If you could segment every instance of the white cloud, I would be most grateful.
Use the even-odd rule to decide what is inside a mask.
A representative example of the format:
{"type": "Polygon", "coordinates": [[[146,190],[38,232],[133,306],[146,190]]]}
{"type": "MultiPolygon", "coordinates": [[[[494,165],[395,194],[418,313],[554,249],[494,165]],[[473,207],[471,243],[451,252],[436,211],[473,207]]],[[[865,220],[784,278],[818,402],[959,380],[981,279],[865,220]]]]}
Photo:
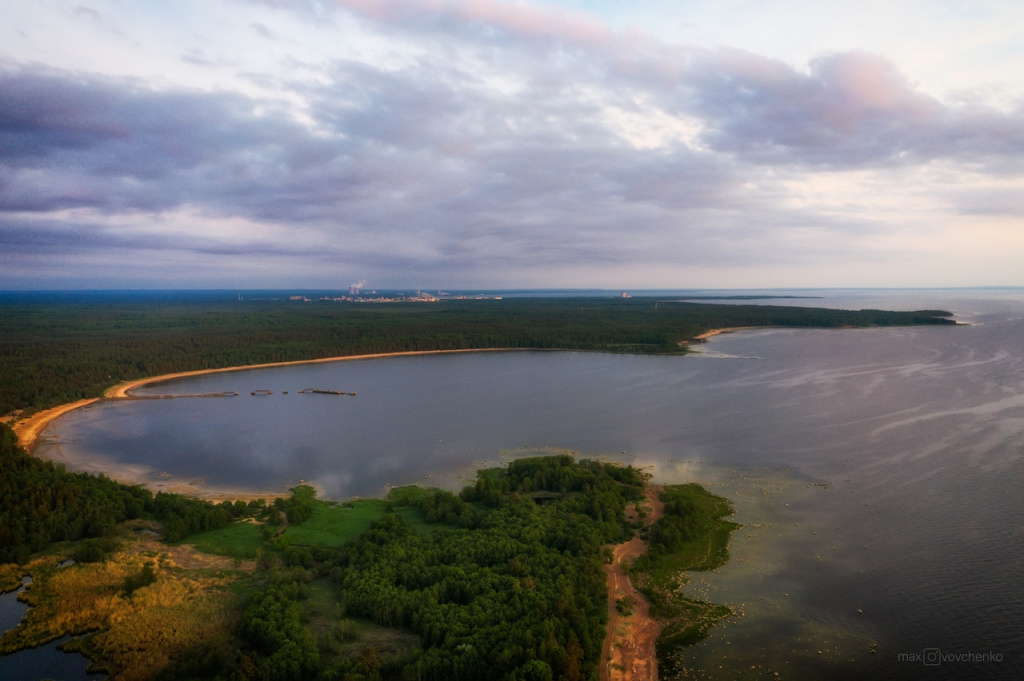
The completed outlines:
{"type": "MultiPolygon", "coordinates": [[[[952,98],[918,83],[891,51],[847,50],[843,39],[797,64],[786,59],[785,30],[769,30],[786,16],[787,3],[768,3],[759,12],[777,49],[672,43],[659,25],[627,30],[628,12],[609,21],[574,9],[487,0],[188,2],[151,6],[99,0],[86,6],[14,2],[0,9],[0,242],[6,256],[0,286],[77,275],[83,282],[128,253],[162,283],[221,285],[232,276],[246,277],[245,261],[260,260],[260,281],[308,277],[315,286],[365,277],[398,285],[730,286],[941,284],[955,260],[957,283],[1024,284],[1012,263],[1024,250],[1011,225],[1021,215],[1024,108],[1003,96],[1017,85],[952,98]],[[958,247],[970,230],[986,234],[986,241],[958,247]],[[63,266],[45,267],[44,252],[63,266]]],[[[726,42],[744,35],[725,24],[723,10],[696,3],[711,14],[689,17],[726,42]]],[[[983,17],[968,20],[974,39],[983,41],[983,17]]],[[[1001,46],[1014,28],[992,29],[1001,46]]],[[[795,51],[817,43],[801,36],[795,51]]],[[[145,277],[141,266],[125,277],[145,277]]]]}

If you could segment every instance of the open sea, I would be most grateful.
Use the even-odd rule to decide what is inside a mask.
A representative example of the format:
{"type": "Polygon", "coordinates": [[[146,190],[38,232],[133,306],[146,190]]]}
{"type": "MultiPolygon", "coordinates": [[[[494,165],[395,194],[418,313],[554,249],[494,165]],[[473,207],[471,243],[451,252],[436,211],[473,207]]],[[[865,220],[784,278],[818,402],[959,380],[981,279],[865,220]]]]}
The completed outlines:
{"type": "Polygon", "coordinates": [[[814,307],[951,310],[962,326],[832,330],[743,330],[714,337],[697,355],[666,357],[570,352],[497,352],[388,358],[232,372],[157,384],[138,394],[194,394],[237,391],[238,397],[103,402],[71,413],[50,425],[36,454],[85,470],[129,469],[156,486],[183,480],[202,486],[271,491],[310,481],[329,499],[384,495],[388,486],[415,483],[459,488],[478,468],[500,464],[514,457],[560,449],[649,467],[659,482],[696,481],[733,500],[741,528],[732,535],[729,564],[712,573],[693,573],[690,592],[733,607],[738,615],[715,628],[707,640],[680,653],[673,675],[700,678],[803,679],[1024,679],[1024,289],[962,290],[842,290],[769,292],[821,297],[763,302],[814,307]],[[300,393],[305,388],[357,392],[356,396],[300,393]]]}

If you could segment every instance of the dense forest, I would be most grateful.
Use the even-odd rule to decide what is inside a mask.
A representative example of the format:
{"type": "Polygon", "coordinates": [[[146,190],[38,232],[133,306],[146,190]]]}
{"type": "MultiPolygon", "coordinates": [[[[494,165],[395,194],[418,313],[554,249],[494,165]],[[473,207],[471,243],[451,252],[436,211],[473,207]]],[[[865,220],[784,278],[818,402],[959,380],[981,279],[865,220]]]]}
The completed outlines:
{"type": "MultiPolygon", "coordinates": [[[[157,675],[165,679],[362,679],[367,680],[456,679],[555,680],[596,679],[607,617],[603,546],[627,540],[633,532],[624,515],[626,504],[642,500],[646,476],[637,469],[560,455],[516,460],[506,468],[480,471],[477,480],[459,493],[410,487],[393,490],[386,511],[366,531],[337,548],[291,544],[287,530],[308,521],[319,508],[344,508],[318,501],[311,486],[296,487],[291,496],[268,505],[261,501],[211,503],[117,483],[103,476],[75,473],[28,455],[5,425],[0,430],[0,563],[24,563],[57,545],[82,565],[102,563],[123,546],[123,522],[142,517],[160,522],[165,541],[174,542],[255,515],[263,524],[258,572],[241,578],[246,594],[231,628],[177,657],[157,675]],[[367,626],[404,632],[414,641],[398,652],[359,641],[357,632],[367,626]]],[[[719,535],[709,567],[724,561],[730,525],[719,519],[731,511],[728,502],[691,485],[699,493],[665,490],[666,516],[650,528],[653,558],[635,569],[661,609],[690,553],[706,551],[708,528],[719,535]]],[[[168,578],[148,564],[117,587],[125,600],[168,578]]],[[[688,604],[712,616],[688,617],[687,640],[701,637],[720,617],[707,604],[688,604]]],[[[105,658],[104,648],[88,636],[77,644],[117,677],[118,660],[105,658]]],[[[678,609],[663,613],[672,620],[688,613],[678,609]]],[[[45,598],[46,578],[38,586],[45,598]]]]}
{"type": "Polygon", "coordinates": [[[0,295],[0,415],[19,409],[39,409],[102,394],[105,389],[121,381],[181,371],[328,357],[406,351],[500,348],[569,349],[639,353],[685,353],[681,343],[710,329],[739,326],[833,327],[953,323],[944,311],[889,312],[874,310],[855,311],[740,304],[702,304],[650,298],[513,298],[502,300],[446,300],[433,303],[406,302],[383,304],[327,301],[237,300],[208,294],[183,294],[152,296],[0,295]]]}
{"type": "MultiPolygon", "coordinates": [[[[62,466],[30,456],[18,443],[13,431],[0,423],[0,563],[26,563],[32,554],[55,542],[112,537],[118,533],[118,525],[127,520],[146,517],[160,521],[165,529],[165,538],[170,541],[180,540],[193,533],[219,527],[236,518],[250,515],[263,505],[225,502],[218,505],[185,496],[160,492],[154,495],[143,487],[124,485],[103,476],[69,472],[62,466]]],[[[76,558],[87,561],[100,558],[104,547],[113,547],[109,542],[97,541],[83,544],[76,558]]]]}
{"type": "Polygon", "coordinates": [[[557,456],[514,461],[508,468],[482,471],[476,483],[458,494],[437,490],[414,494],[406,487],[392,495],[396,507],[413,505],[434,530],[419,533],[396,514],[387,514],[364,534],[336,551],[294,555],[253,594],[238,631],[247,646],[233,659],[222,655],[222,666],[209,672],[237,679],[397,679],[538,681],[596,679],[607,618],[607,597],[601,545],[625,540],[632,534],[622,513],[627,503],[642,498],[644,476],[634,468],[557,456]],[[416,633],[419,645],[400,654],[382,654],[370,647],[353,656],[331,655],[330,637],[319,640],[304,623],[312,582],[323,576],[336,586],[347,616],[416,633]]]}
{"type": "MultiPolygon", "coordinates": [[[[246,594],[230,630],[201,642],[173,658],[153,675],[165,679],[283,680],[316,679],[410,680],[415,679],[596,680],[607,618],[604,545],[628,540],[633,531],[623,514],[627,504],[642,499],[647,476],[635,468],[559,455],[513,461],[507,468],[483,470],[461,493],[400,487],[391,493],[389,509],[366,532],[337,548],[291,545],[286,531],[269,526],[263,535],[258,572],[239,575],[246,594]],[[397,652],[376,646],[373,639],[346,648],[356,630],[367,627],[404,632],[413,642],[397,652]],[[416,519],[414,526],[404,519],[410,510],[416,519]]],[[[83,565],[105,560],[103,537],[117,541],[117,523],[139,516],[160,519],[165,528],[178,527],[178,534],[212,528],[245,515],[259,514],[265,521],[287,515],[289,527],[308,521],[319,502],[305,485],[271,505],[234,503],[212,504],[117,484],[103,477],[75,474],[28,456],[2,428],[3,526],[13,528],[0,543],[5,560],[26,560],[47,542],[67,542],[83,565]],[[80,518],[86,521],[61,529],[46,518],[80,518]],[[99,555],[86,555],[85,547],[100,548],[99,555]]],[[[127,603],[175,576],[153,562],[117,584],[119,602],[127,603]]],[[[117,659],[103,659],[104,647],[89,633],[74,646],[98,658],[109,673],[119,676],[117,659]]],[[[34,591],[46,599],[45,576],[34,591]]],[[[671,510],[689,513],[695,509],[675,503],[671,510]]],[[[137,617],[127,605],[124,617],[137,617]]]]}

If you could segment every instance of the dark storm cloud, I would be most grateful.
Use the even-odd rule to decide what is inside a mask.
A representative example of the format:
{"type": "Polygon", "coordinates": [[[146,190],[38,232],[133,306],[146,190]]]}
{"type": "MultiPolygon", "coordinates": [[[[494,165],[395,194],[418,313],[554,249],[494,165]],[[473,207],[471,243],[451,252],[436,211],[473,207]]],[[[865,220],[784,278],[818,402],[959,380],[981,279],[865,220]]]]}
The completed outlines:
{"type": "Polygon", "coordinates": [[[345,194],[346,188],[358,183],[358,174],[335,166],[331,175],[335,187],[315,197],[309,193],[320,170],[345,156],[344,141],[317,139],[271,103],[255,101],[235,94],[147,90],[130,81],[114,81],[52,71],[27,69],[0,74],[0,201],[0,211],[45,211],[87,206],[109,212],[170,210],[191,203],[220,214],[298,220],[324,213],[317,206],[345,194]]]}
{"type": "Polygon", "coordinates": [[[209,237],[192,235],[186,238],[177,233],[141,232],[123,228],[119,229],[102,224],[45,220],[15,220],[0,217],[0,247],[7,256],[34,254],[41,255],[69,253],[88,254],[100,254],[118,251],[187,251],[194,254],[217,256],[290,256],[313,257],[323,254],[321,249],[274,242],[270,243],[255,239],[235,239],[230,241],[209,237]]]}
{"type": "Polygon", "coordinates": [[[0,73],[0,162],[4,171],[0,205],[3,210],[43,210],[79,206],[98,207],[112,210],[169,208],[201,196],[210,176],[250,167],[297,133],[295,126],[280,119],[254,115],[254,103],[236,95],[146,90],[129,81],[112,81],[53,71],[27,69],[0,73]]]}

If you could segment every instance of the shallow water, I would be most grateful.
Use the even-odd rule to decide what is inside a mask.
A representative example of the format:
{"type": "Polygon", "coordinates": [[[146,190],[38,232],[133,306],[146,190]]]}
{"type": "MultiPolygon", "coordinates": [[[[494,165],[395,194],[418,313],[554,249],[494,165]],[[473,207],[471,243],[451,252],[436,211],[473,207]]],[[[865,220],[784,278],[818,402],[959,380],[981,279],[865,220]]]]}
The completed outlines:
{"type": "MultiPolygon", "coordinates": [[[[71,637],[65,637],[49,644],[0,657],[0,678],[4,681],[35,681],[39,679],[89,679],[102,678],[102,675],[85,674],[90,661],[79,653],[65,653],[57,648],[71,637]]],[[[16,598],[32,580],[25,576],[22,580],[22,586],[14,591],[0,594],[0,635],[17,626],[28,612],[30,606],[16,598]]]]}
{"type": "Polygon", "coordinates": [[[382,494],[388,484],[442,482],[531,448],[561,447],[651,465],[660,480],[696,480],[733,499],[743,528],[734,535],[730,564],[695,581],[692,588],[745,614],[715,629],[707,641],[685,652],[682,665],[729,678],[860,678],[972,677],[1014,678],[1024,662],[1024,594],[1018,585],[1024,570],[1024,358],[1024,295],[1021,291],[827,292],[826,299],[784,302],[817,306],[950,309],[972,326],[847,330],[755,330],[717,336],[704,357],[644,357],[562,352],[477,353],[342,362],[219,374],[151,386],[149,394],[237,391],[240,397],[102,403],[61,418],[44,435],[53,440],[36,453],[74,463],[82,457],[98,459],[103,467],[133,466],[156,485],[170,477],[223,486],[278,490],[306,479],[332,498],[382,494]],[[936,667],[904,659],[934,647],[947,657],[936,667]],[[358,392],[356,397],[297,393],[307,387],[358,392]],[[1003,661],[953,661],[948,655],[987,654],[1003,661]],[[250,396],[257,389],[273,390],[270,396],[250,396]]]}
{"type": "Polygon", "coordinates": [[[7,631],[16,627],[24,617],[29,608],[28,604],[18,599],[18,597],[24,590],[27,585],[31,583],[31,579],[27,577],[23,577],[21,586],[15,590],[4,593],[0,593],[0,637],[7,631]]]}
{"type": "Polygon", "coordinates": [[[86,674],[90,661],[79,653],[65,653],[57,648],[71,639],[70,635],[39,647],[20,651],[11,655],[0,656],[0,677],[6,681],[37,681],[41,679],[54,679],[62,681],[74,679],[101,679],[105,676],[101,674],[86,674]]]}

